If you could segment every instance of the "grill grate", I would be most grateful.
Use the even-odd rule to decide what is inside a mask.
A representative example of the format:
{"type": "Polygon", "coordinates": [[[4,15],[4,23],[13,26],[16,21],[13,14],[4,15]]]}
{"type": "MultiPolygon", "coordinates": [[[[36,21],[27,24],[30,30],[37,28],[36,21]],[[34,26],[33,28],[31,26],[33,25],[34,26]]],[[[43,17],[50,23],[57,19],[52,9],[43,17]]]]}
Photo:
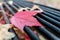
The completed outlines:
{"type": "MultiPolygon", "coordinates": [[[[42,14],[38,14],[35,16],[34,16],[40,23],[41,21],[41,25],[42,23],[45,27],[44,28],[40,27],[37,28],[36,26],[35,29],[40,33],[46,37],[50,40],[60,40],[60,10],[46,6],[39,4],[29,2],[25,1],[15,0],[13,0],[13,4],[12,5],[7,2],[8,1],[3,1],[3,5],[1,6],[0,7],[2,11],[4,17],[4,21],[5,20],[7,24],[11,24],[10,23],[8,16],[7,17],[5,8],[9,11],[11,15],[13,15],[22,7],[30,7],[31,8],[34,4],[35,6],[35,4],[40,6],[42,10],[43,8],[44,12],[42,14]]],[[[25,32],[29,35],[32,40],[41,40],[35,35],[34,34],[30,28],[26,26],[24,29],[25,32]],[[29,30],[29,31],[28,32],[28,30],[29,30]]],[[[20,40],[18,36],[15,32],[13,28],[11,29],[10,30],[10,31],[15,33],[16,34],[15,38],[11,39],[14,40],[20,40]]]]}

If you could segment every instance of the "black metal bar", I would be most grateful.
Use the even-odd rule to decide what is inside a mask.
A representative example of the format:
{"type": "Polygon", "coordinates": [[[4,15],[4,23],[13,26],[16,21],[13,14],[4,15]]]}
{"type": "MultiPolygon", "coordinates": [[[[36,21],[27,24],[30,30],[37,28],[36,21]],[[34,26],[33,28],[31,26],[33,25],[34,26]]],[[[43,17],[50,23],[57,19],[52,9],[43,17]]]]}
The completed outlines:
{"type": "MultiPolygon", "coordinates": [[[[10,22],[7,16],[5,11],[4,10],[3,6],[0,6],[3,14],[5,20],[7,24],[10,24],[10,22]]],[[[11,40],[18,40],[17,34],[15,32],[13,28],[9,30],[11,31],[9,32],[14,32],[15,33],[15,37],[11,40]]]]}
{"type": "Polygon", "coordinates": [[[24,30],[28,35],[31,39],[32,40],[40,40],[36,34],[34,34],[34,32],[28,27],[30,26],[26,26],[25,25],[24,30]]]}
{"type": "Polygon", "coordinates": [[[13,15],[16,13],[8,6],[6,2],[4,2],[4,4],[7,8],[12,14],[13,15]]]}
{"type": "Polygon", "coordinates": [[[12,5],[7,2],[7,4],[13,8],[17,11],[18,10],[12,3],[12,5]]]}
{"type": "Polygon", "coordinates": [[[49,13],[45,12],[42,13],[54,19],[59,21],[60,23],[60,17],[57,17],[49,13]]]}
{"type": "Polygon", "coordinates": [[[17,4],[18,3],[13,2],[13,5],[15,5],[19,8],[21,7],[17,4]]]}
{"type": "MultiPolygon", "coordinates": [[[[51,9],[53,11],[54,10],[55,12],[60,14],[59,12],[60,12],[60,10],[52,7],[46,6],[41,4],[37,4],[38,5],[51,9]]],[[[36,3],[35,3],[36,4],[36,3]]]]}
{"type": "Polygon", "coordinates": [[[59,40],[59,38],[47,30],[43,27],[34,27],[40,32],[38,33],[42,34],[50,40],[59,40]]]}
{"type": "Polygon", "coordinates": [[[17,3],[19,1],[20,3],[26,7],[30,7],[30,8],[35,4],[27,3],[26,1],[22,1],[17,0],[17,3]]]}
{"type": "Polygon", "coordinates": [[[60,34],[60,28],[59,28],[52,24],[48,22],[40,17],[36,15],[34,17],[41,23],[51,29],[55,31],[55,32],[60,34]]]}
{"type": "Polygon", "coordinates": [[[25,6],[14,0],[13,0],[15,3],[22,7],[27,7],[25,6]]]}
{"type": "Polygon", "coordinates": [[[41,6],[39,7],[43,7],[47,9],[52,12],[54,12],[60,14],[60,11],[57,11],[44,6],[39,5],[41,6]]]}
{"type": "Polygon", "coordinates": [[[50,11],[52,10],[49,10],[43,7],[41,7],[45,12],[49,12],[49,13],[54,15],[58,17],[60,17],[60,15],[58,13],[52,12],[50,11]]]}
{"type": "Polygon", "coordinates": [[[50,18],[50,17],[45,15],[42,13],[43,14],[39,14],[39,18],[40,17],[53,24],[54,25],[55,25],[60,28],[60,22],[57,21],[52,18],[50,18]]]}
{"type": "Polygon", "coordinates": [[[50,12],[46,10],[44,10],[44,11],[56,16],[59,17],[60,17],[60,15],[56,13],[56,15],[54,12],[50,12]],[[53,14],[53,13],[54,13],[55,14],[53,14]]]}

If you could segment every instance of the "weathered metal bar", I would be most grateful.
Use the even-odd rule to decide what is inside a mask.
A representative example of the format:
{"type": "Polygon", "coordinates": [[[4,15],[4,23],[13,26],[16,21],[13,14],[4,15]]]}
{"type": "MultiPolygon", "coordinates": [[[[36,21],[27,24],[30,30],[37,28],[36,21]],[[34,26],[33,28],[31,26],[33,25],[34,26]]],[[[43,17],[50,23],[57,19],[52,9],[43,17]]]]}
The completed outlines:
{"type": "Polygon", "coordinates": [[[13,5],[13,1],[11,0],[12,1],[7,0],[3,0],[3,2],[7,2],[5,3],[10,6],[16,10],[18,9],[14,6],[13,5]]]}
{"type": "Polygon", "coordinates": [[[27,6],[23,5],[16,1],[14,1],[15,3],[22,7],[26,7],[27,6]]]}
{"type": "Polygon", "coordinates": [[[13,5],[15,5],[19,8],[21,7],[17,4],[18,3],[13,2],[13,5]]]}
{"type": "Polygon", "coordinates": [[[58,13],[52,12],[50,11],[52,10],[49,10],[43,7],[41,7],[45,12],[49,12],[49,13],[58,17],[60,17],[60,15],[58,13]]]}
{"type": "Polygon", "coordinates": [[[28,27],[30,26],[26,26],[25,25],[24,30],[28,35],[31,39],[32,40],[40,40],[38,36],[28,27]]]}
{"type": "Polygon", "coordinates": [[[60,22],[57,21],[50,17],[45,15],[42,13],[43,14],[39,14],[39,16],[47,21],[60,28],[60,22]]]}
{"type": "Polygon", "coordinates": [[[34,17],[41,23],[51,29],[55,31],[55,32],[60,34],[60,28],[59,28],[52,24],[48,22],[40,17],[36,15],[34,17]]]}
{"type": "MultiPolygon", "coordinates": [[[[43,7],[49,8],[50,10],[55,11],[55,12],[60,14],[59,12],[60,12],[60,10],[52,7],[46,6],[41,4],[37,4],[37,5],[43,6],[43,7]]],[[[35,3],[36,4],[36,3],[35,3]]]]}
{"type": "Polygon", "coordinates": [[[43,27],[35,27],[37,30],[37,32],[38,30],[40,34],[42,34],[50,40],[59,40],[59,38],[52,33],[48,31],[48,30],[43,27]]]}
{"type": "Polygon", "coordinates": [[[60,17],[57,17],[49,13],[45,12],[42,13],[44,14],[60,22],[60,17]]]}
{"type": "Polygon", "coordinates": [[[22,0],[21,1],[17,0],[17,1],[13,0],[14,1],[19,3],[20,2],[20,6],[21,4],[24,5],[25,7],[30,7],[31,8],[34,5],[30,3],[27,3],[28,2],[22,1],[22,0]],[[19,2],[18,1],[19,1],[19,2]]]}
{"type": "Polygon", "coordinates": [[[13,15],[16,13],[8,6],[6,2],[4,2],[4,4],[7,8],[12,14],[13,15]]]}
{"type": "Polygon", "coordinates": [[[50,12],[46,10],[43,10],[47,12],[58,17],[60,17],[60,15],[56,13],[56,15],[54,12],[50,12]],[[53,14],[53,13],[54,13],[55,14],[53,14]]]}
{"type": "Polygon", "coordinates": [[[6,3],[17,11],[18,10],[13,4],[9,4],[8,2],[6,3]]]}

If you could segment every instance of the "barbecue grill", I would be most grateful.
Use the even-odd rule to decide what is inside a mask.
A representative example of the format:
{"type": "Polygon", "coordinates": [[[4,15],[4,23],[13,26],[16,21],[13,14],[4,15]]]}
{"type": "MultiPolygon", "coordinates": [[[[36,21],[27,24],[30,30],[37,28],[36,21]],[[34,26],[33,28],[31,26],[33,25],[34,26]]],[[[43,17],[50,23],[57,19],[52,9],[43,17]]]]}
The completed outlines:
{"type": "MultiPolygon", "coordinates": [[[[55,8],[49,7],[41,4],[36,4],[37,3],[27,2],[28,1],[12,0],[13,1],[13,4],[9,4],[8,1],[5,0],[3,0],[3,4],[0,6],[0,8],[2,10],[2,14],[4,18],[4,20],[6,22],[6,24],[10,24],[11,23],[8,16],[5,14],[9,12],[9,15],[11,15],[10,17],[14,16],[15,13],[18,12],[19,9],[22,7],[23,9],[24,7],[30,7],[31,8],[33,5],[38,5],[44,12],[42,12],[41,14],[38,14],[34,16],[42,25],[45,25],[43,27],[34,27],[36,31],[40,34],[43,35],[47,40],[60,40],[60,10],[55,8]],[[7,11],[9,11],[7,12],[7,11]]],[[[26,26],[24,28],[25,33],[31,38],[31,40],[42,40],[32,30],[29,26],[26,26]]],[[[9,30],[10,32],[14,32],[15,33],[15,37],[14,38],[12,38],[12,40],[21,40],[19,36],[21,34],[17,33],[17,31],[19,32],[19,29],[18,28],[16,28],[17,29],[17,31],[16,30],[14,30],[15,27],[12,28],[12,29],[9,30]]],[[[21,33],[21,32],[20,33],[21,33]]],[[[24,39],[23,40],[24,40],[24,39]]]]}

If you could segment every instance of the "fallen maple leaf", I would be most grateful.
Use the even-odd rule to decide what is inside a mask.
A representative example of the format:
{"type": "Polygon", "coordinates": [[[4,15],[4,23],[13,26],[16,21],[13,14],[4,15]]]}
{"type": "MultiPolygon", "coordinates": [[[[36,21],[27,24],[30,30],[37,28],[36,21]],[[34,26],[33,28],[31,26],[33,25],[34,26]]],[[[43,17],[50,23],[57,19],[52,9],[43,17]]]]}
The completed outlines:
{"type": "Polygon", "coordinates": [[[19,11],[21,12],[17,12],[10,20],[12,24],[13,24],[18,28],[23,31],[23,29],[25,25],[33,27],[31,26],[41,26],[41,24],[35,19],[37,18],[32,17],[38,13],[34,11],[19,11]]]}

